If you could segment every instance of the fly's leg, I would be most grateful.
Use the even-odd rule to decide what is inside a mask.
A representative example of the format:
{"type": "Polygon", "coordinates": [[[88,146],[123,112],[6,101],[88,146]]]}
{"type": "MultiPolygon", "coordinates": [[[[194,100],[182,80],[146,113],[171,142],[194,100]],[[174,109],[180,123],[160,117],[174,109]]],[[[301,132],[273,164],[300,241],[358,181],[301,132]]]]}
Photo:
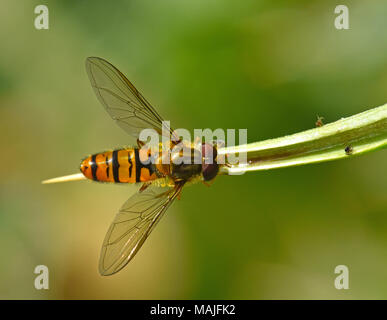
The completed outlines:
{"type": "Polygon", "coordinates": [[[140,150],[145,144],[145,142],[141,141],[138,139],[137,140],[137,144],[140,150]]]}
{"type": "Polygon", "coordinates": [[[206,186],[209,187],[213,184],[215,180],[218,175],[216,175],[213,179],[209,181],[204,181],[203,179],[202,183],[206,186]]]}
{"type": "Polygon", "coordinates": [[[145,183],[140,187],[139,192],[142,192],[147,189],[150,184],[149,183],[145,183]]]}

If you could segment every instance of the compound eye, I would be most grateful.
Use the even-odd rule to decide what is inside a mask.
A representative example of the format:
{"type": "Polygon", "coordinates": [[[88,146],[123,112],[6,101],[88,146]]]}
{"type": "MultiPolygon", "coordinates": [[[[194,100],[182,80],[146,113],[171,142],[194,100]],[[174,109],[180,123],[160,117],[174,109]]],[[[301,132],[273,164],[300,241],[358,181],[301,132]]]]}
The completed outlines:
{"type": "Polygon", "coordinates": [[[202,174],[205,181],[209,181],[215,178],[218,173],[219,169],[219,165],[215,163],[216,164],[203,164],[202,167],[202,174]]]}
{"type": "Polygon", "coordinates": [[[202,167],[202,174],[205,181],[208,181],[213,179],[217,175],[219,170],[219,166],[216,161],[217,154],[217,150],[211,145],[206,143],[202,145],[202,156],[203,160],[202,167]]]}

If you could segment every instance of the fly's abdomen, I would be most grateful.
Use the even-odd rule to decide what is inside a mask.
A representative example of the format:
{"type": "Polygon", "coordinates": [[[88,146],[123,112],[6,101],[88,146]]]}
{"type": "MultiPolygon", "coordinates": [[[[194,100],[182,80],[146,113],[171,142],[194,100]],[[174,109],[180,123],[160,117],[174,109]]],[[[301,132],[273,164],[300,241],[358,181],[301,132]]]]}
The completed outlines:
{"type": "MultiPolygon", "coordinates": [[[[85,175],[86,178],[96,181],[104,182],[127,183],[144,182],[158,179],[152,163],[144,164],[140,161],[140,153],[142,151],[135,148],[129,148],[127,149],[123,149],[105,152],[92,155],[83,160],[80,167],[81,172],[85,175]]],[[[141,158],[144,162],[145,159],[143,154],[141,154],[141,158]]]]}

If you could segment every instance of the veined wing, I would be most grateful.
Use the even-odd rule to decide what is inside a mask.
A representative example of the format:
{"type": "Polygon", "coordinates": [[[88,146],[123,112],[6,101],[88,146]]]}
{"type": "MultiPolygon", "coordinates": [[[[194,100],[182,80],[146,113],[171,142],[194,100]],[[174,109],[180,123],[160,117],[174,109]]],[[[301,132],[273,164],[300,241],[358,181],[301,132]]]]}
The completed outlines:
{"type": "MultiPolygon", "coordinates": [[[[91,84],[98,99],[102,104],[110,115],[125,132],[137,138],[142,130],[148,128],[154,128],[161,136],[162,132],[162,118],[146,99],[141,95],[130,81],[115,67],[104,59],[96,57],[88,57],[86,60],[86,70],[91,84]]],[[[165,130],[172,135],[173,129],[165,127],[165,130]]]]}
{"type": "Polygon", "coordinates": [[[128,199],[121,208],[112,223],[105,237],[100,255],[99,268],[101,275],[110,275],[115,273],[122,269],[135,255],[170,205],[176,197],[180,194],[183,184],[178,184],[174,187],[158,187],[150,186],[140,193],[140,191],[128,199]]]}

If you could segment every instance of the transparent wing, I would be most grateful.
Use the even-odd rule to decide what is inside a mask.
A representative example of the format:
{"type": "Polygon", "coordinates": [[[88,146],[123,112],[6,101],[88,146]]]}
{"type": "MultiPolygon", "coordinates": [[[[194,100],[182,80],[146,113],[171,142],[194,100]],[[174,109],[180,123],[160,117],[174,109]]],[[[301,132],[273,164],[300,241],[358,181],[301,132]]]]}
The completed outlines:
{"type": "MultiPolygon", "coordinates": [[[[137,138],[142,129],[149,128],[154,128],[161,136],[162,132],[162,118],[150,104],[137,90],[129,80],[116,68],[104,59],[96,57],[88,57],[86,60],[86,70],[92,86],[97,97],[110,115],[125,132],[137,138]]],[[[172,133],[173,129],[165,127],[166,132],[172,133]]]]}
{"type": "Polygon", "coordinates": [[[100,257],[99,268],[101,275],[110,275],[115,273],[122,269],[135,255],[174,199],[178,196],[184,184],[179,184],[172,188],[168,187],[158,187],[150,186],[142,192],[138,192],[126,201],[119,211],[111,225],[105,237],[102,248],[100,257]]]}

